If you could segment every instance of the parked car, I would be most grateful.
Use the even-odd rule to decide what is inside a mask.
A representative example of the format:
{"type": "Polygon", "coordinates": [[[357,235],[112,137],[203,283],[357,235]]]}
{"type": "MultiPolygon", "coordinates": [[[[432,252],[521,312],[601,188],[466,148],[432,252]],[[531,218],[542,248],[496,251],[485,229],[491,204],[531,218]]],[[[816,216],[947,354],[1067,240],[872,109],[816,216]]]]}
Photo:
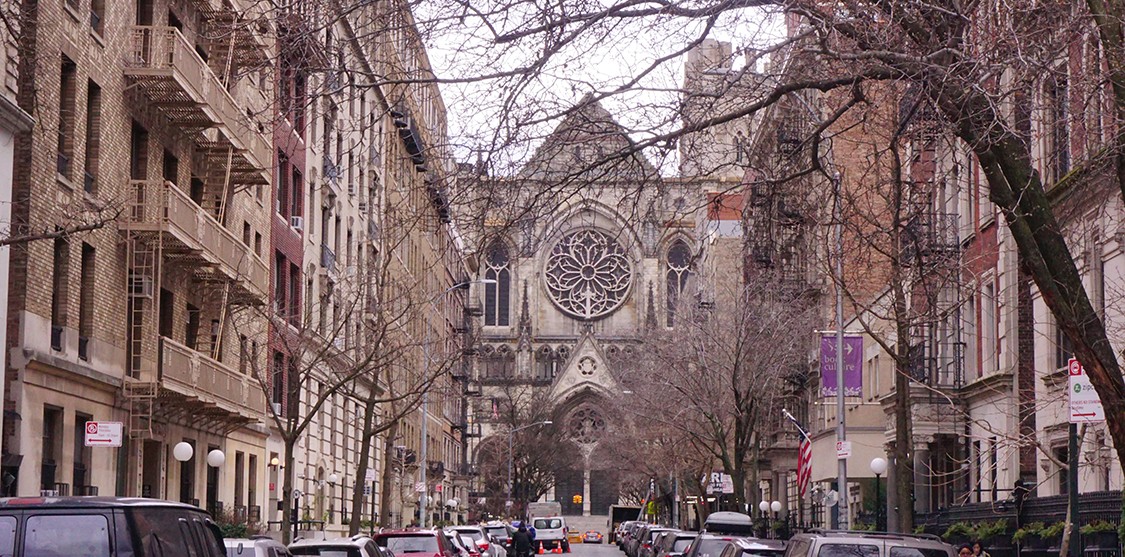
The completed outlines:
{"type": "Polygon", "coordinates": [[[290,553],[285,545],[267,536],[257,536],[249,538],[228,538],[224,539],[227,557],[289,557],[290,553]]]}
{"type": "Polygon", "coordinates": [[[834,531],[815,531],[797,534],[790,539],[786,548],[785,557],[954,557],[955,553],[951,546],[942,542],[937,536],[923,534],[871,533],[834,531]]]}
{"type": "Polygon", "coordinates": [[[483,526],[455,526],[450,529],[462,536],[467,536],[472,539],[472,543],[476,546],[482,557],[507,557],[507,551],[502,544],[493,542],[492,538],[483,526]]]}
{"type": "Polygon", "coordinates": [[[657,536],[665,532],[674,531],[675,529],[665,527],[653,526],[642,531],[636,550],[636,557],[654,557],[654,541],[657,536]]]}
{"type": "Polygon", "coordinates": [[[439,530],[397,530],[379,533],[374,537],[374,541],[377,546],[391,551],[395,556],[402,557],[409,555],[426,554],[421,557],[461,557],[459,549],[454,546],[452,540],[439,530]]]}
{"type": "Polygon", "coordinates": [[[320,540],[300,539],[290,544],[288,548],[290,553],[295,556],[302,555],[311,555],[331,557],[394,557],[394,553],[378,546],[372,538],[360,534],[349,538],[341,538],[320,540]]]}
{"type": "Polygon", "coordinates": [[[514,531],[511,527],[503,523],[490,523],[482,526],[486,533],[494,540],[504,547],[505,551],[511,552],[511,535],[514,531]]]}
{"type": "Polygon", "coordinates": [[[620,526],[620,531],[615,536],[618,547],[624,550],[628,539],[630,538],[631,534],[639,525],[643,525],[644,521],[625,521],[620,526]]]}
{"type": "Polygon", "coordinates": [[[668,531],[661,533],[654,545],[654,555],[657,557],[683,557],[684,552],[698,534],[694,532],[680,531],[668,531]]]}
{"type": "Polygon", "coordinates": [[[462,557],[481,557],[481,553],[480,549],[476,547],[474,542],[469,536],[460,534],[452,530],[445,531],[445,533],[453,544],[458,549],[459,553],[462,557]]]}
{"type": "Polygon", "coordinates": [[[53,497],[49,498],[0,498],[0,555],[37,555],[103,557],[153,557],[190,554],[202,557],[224,557],[226,553],[218,527],[203,510],[190,505],[148,498],[85,497],[53,497]]]}
{"type": "Polygon", "coordinates": [[[683,557],[719,557],[726,548],[742,537],[728,534],[715,534],[703,532],[697,536],[683,553],[683,557]]]}
{"type": "Polygon", "coordinates": [[[546,550],[549,551],[561,546],[563,553],[570,551],[570,547],[567,537],[567,528],[565,519],[560,516],[554,516],[550,517],[540,517],[534,518],[531,522],[536,532],[533,544],[537,548],[541,547],[546,550]]]}
{"type": "Polygon", "coordinates": [[[591,530],[584,533],[583,538],[583,543],[592,543],[599,544],[603,543],[603,535],[597,531],[591,530]]]}
{"type": "Polygon", "coordinates": [[[650,525],[648,522],[638,521],[629,525],[626,530],[623,537],[622,548],[628,557],[633,557],[633,553],[638,538],[642,530],[650,525]]]}
{"type": "Polygon", "coordinates": [[[782,557],[786,550],[786,542],[779,540],[772,540],[751,538],[737,540],[727,546],[720,557],[782,557]]]}

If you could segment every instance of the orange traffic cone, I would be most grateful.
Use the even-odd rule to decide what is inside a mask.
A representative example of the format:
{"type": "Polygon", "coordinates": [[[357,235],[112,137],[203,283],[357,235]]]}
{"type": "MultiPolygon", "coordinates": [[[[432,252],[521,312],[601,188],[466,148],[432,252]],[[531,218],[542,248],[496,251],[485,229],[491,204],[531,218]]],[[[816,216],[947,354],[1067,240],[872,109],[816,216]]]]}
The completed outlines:
{"type": "Polygon", "coordinates": [[[538,554],[540,555],[545,554],[544,546],[541,544],[540,543],[537,554],[538,554]]]}
{"type": "Polygon", "coordinates": [[[563,553],[561,544],[557,546],[554,548],[553,553],[557,554],[561,554],[563,553]]]}

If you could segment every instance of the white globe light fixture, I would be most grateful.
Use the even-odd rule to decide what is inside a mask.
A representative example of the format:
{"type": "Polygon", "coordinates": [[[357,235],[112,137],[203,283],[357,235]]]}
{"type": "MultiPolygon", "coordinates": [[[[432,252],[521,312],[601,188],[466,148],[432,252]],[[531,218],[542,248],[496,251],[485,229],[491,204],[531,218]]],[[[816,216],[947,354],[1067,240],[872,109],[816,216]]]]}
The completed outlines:
{"type": "Polygon", "coordinates": [[[777,513],[781,511],[782,507],[782,504],[778,501],[775,500],[770,504],[770,508],[773,512],[777,513]]]}
{"type": "Polygon", "coordinates": [[[770,507],[770,503],[764,500],[759,503],[758,507],[759,507],[760,511],[764,513],[768,511],[770,507]]]}
{"type": "Polygon", "coordinates": [[[225,462],[225,455],[222,451],[218,449],[214,449],[207,454],[206,460],[208,465],[212,467],[217,468],[221,467],[225,462]]]}
{"type": "Polygon", "coordinates": [[[457,507],[458,503],[457,499],[450,499],[446,501],[446,507],[453,508],[457,507]]]}
{"type": "Polygon", "coordinates": [[[888,463],[886,459],[880,457],[876,457],[870,461],[870,468],[873,473],[878,476],[886,473],[888,467],[888,463]]]}
{"type": "Polygon", "coordinates": [[[173,457],[180,462],[185,462],[191,459],[194,453],[193,447],[188,442],[178,442],[173,449],[173,457]]]}
{"type": "Polygon", "coordinates": [[[329,475],[327,480],[329,484],[333,484],[333,485],[339,482],[339,475],[334,472],[329,475]]]}

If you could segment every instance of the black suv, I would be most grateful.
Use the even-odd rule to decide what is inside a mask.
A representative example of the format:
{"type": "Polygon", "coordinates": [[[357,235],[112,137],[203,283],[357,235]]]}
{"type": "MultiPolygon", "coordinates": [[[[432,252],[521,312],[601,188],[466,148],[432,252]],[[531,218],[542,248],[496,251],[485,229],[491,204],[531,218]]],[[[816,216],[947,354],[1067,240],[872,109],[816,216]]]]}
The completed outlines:
{"type": "Polygon", "coordinates": [[[179,503],[143,498],[84,497],[60,497],[56,498],[0,498],[0,555],[22,555],[26,557],[64,557],[68,556],[103,557],[131,556],[136,557],[165,557],[185,555],[204,557],[226,557],[221,532],[206,513],[199,508],[179,503]]]}

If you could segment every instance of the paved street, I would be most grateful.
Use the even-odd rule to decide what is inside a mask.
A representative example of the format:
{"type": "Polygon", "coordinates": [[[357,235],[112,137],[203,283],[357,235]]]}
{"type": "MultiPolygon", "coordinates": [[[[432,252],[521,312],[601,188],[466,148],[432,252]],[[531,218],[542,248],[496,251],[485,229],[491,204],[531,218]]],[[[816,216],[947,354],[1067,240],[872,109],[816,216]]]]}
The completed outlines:
{"type": "Polygon", "coordinates": [[[622,557],[624,554],[613,544],[601,543],[603,544],[571,544],[571,553],[573,557],[622,557]]]}

